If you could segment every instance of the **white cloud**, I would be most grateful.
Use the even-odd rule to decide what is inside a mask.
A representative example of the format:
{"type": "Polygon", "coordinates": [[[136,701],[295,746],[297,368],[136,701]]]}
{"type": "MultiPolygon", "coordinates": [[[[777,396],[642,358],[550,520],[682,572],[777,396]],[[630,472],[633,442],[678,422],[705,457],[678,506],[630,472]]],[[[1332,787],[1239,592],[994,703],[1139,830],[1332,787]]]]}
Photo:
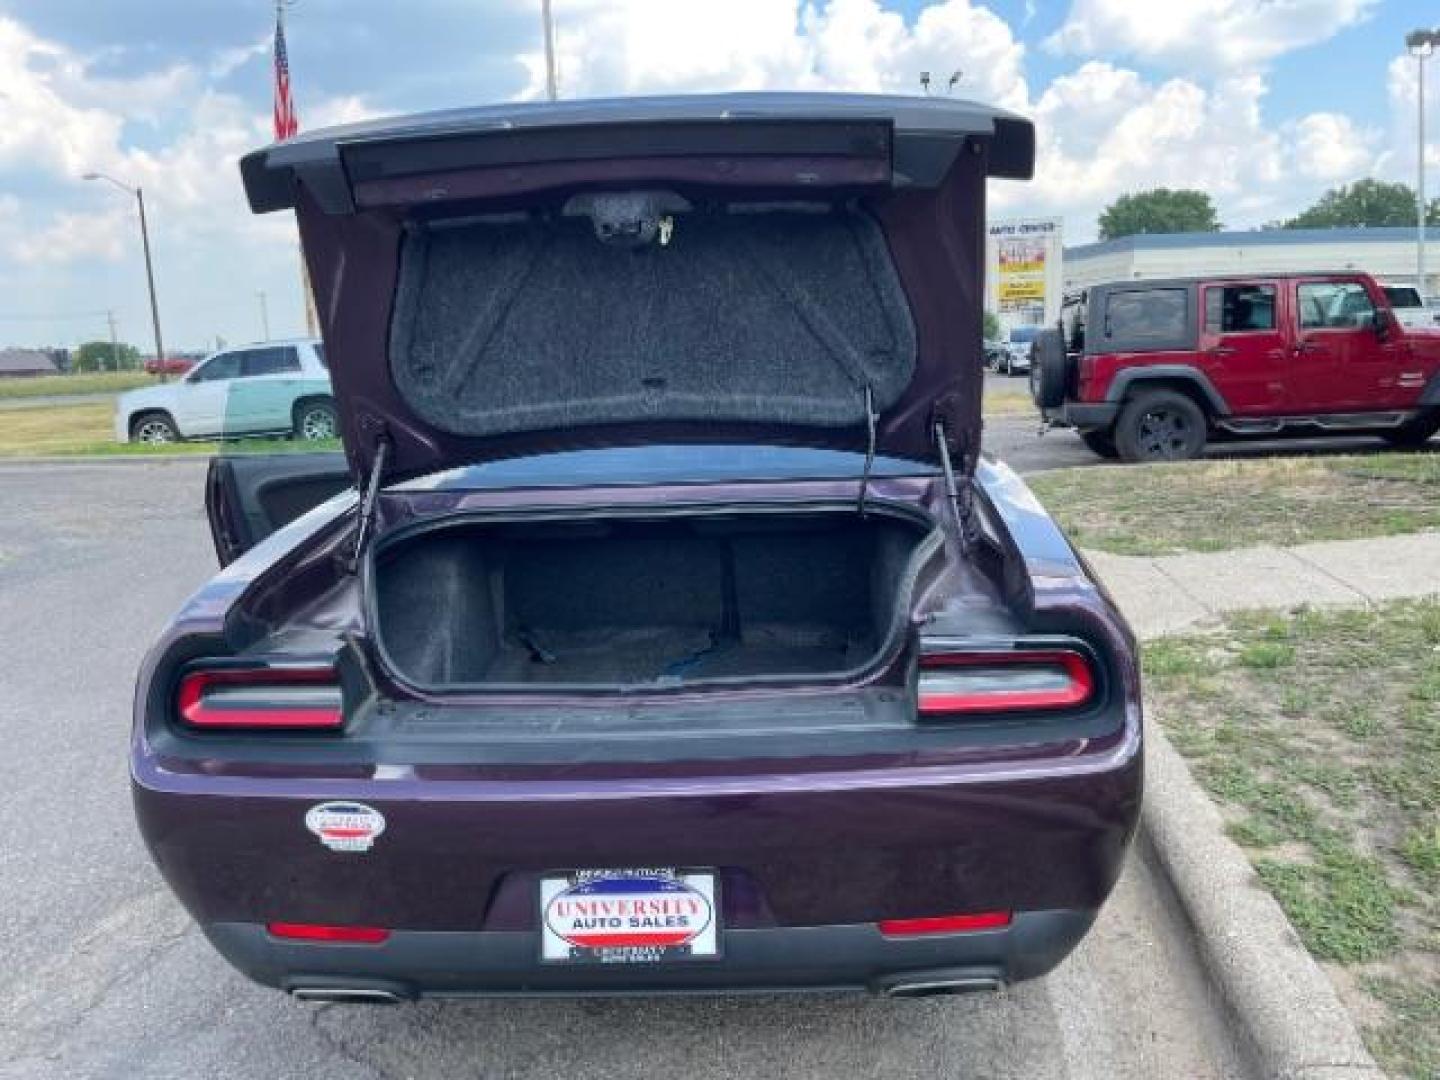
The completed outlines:
{"type": "Polygon", "coordinates": [[[72,59],[64,50],[40,40],[15,21],[0,17],[0,167],[47,168],[73,177],[88,168],[118,143],[123,124],[122,116],[98,107],[79,103],[63,92],[61,85],[70,81],[72,59]]]}
{"type": "Polygon", "coordinates": [[[307,128],[318,128],[353,123],[374,118],[382,113],[361,96],[354,94],[320,101],[306,111],[301,118],[307,128]]]}
{"type": "MultiPolygon", "coordinates": [[[[823,5],[763,0],[633,0],[625,5],[599,0],[568,2],[557,32],[558,71],[563,95],[571,97],[652,92],[782,89],[918,92],[920,71],[930,70],[939,86],[957,69],[964,73],[964,94],[1020,107],[1026,99],[1022,68],[1024,49],[1005,22],[987,8],[964,0],[948,0],[925,7],[912,24],[874,0],[831,0],[823,5]]],[[[518,57],[531,75],[522,97],[540,97],[544,86],[543,56],[537,52],[518,57]]]]}
{"type": "Polygon", "coordinates": [[[1344,182],[1359,178],[1374,169],[1375,161],[1372,148],[1376,141],[1375,133],[1362,130],[1348,117],[1337,113],[1321,112],[1308,115],[1293,126],[1293,161],[1304,176],[1328,182],[1344,182]]]}
{"type": "MultiPolygon", "coordinates": [[[[1390,142],[1394,150],[1387,159],[1386,166],[1401,173],[1400,178],[1413,185],[1417,160],[1417,111],[1418,63],[1412,56],[1401,54],[1392,59],[1387,68],[1387,88],[1391,112],[1390,142]]],[[[1436,70],[1440,65],[1431,63],[1425,89],[1427,119],[1440,119],[1440,75],[1436,70]]],[[[1426,140],[1425,155],[1427,169],[1433,170],[1440,165],[1440,135],[1426,140]]],[[[1440,126],[1433,122],[1429,125],[1429,132],[1434,134],[1440,126]]]]}
{"type": "Polygon", "coordinates": [[[17,231],[9,247],[11,255],[24,264],[48,263],[63,264],[86,258],[119,259],[123,254],[133,221],[125,220],[120,212],[62,212],[54,216],[49,223],[40,228],[17,231]]]}
{"type": "Polygon", "coordinates": [[[1098,212],[1118,195],[1162,186],[1198,188],[1211,194],[1227,227],[1250,227],[1290,215],[1330,184],[1364,174],[1373,162],[1374,133],[1362,131],[1346,116],[1330,113],[1310,114],[1289,125],[1277,125],[1264,114],[1265,80],[1257,74],[1230,75],[1207,85],[1186,77],[1155,84],[1134,71],[1094,60],[1051,83],[1030,109],[1037,125],[1037,172],[1034,182],[994,184],[993,203],[1002,211],[1045,211],[1065,214],[1068,238],[1081,241],[1093,237],[1098,212]]]}
{"type": "Polygon", "coordinates": [[[1379,0],[1075,0],[1064,23],[1045,43],[1054,52],[1086,56],[1115,55],[1203,70],[1245,69],[1259,66],[1283,54],[1322,41],[1368,17],[1379,0]]]}

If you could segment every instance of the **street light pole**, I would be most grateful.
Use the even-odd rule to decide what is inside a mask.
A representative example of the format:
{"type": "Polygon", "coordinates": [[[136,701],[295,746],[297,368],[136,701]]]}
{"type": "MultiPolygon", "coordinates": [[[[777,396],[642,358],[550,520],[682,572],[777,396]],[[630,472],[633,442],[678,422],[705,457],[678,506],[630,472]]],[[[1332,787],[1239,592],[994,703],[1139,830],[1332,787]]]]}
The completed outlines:
{"type": "Polygon", "coordinates": [[[168,376],[165,365],[165,358],[154,278],[152,257],[143,192],[139,186],[132,188],[107,174],[96,172],[88,172],[82,178],[88,180],[104,180],[135,198],[138,206],[140,224],[157,365],[161,380],[167,382],[168,376]]]}
{"type": "Polygon", "coordinates": [[[1440,31],[1420,29],[1406,34],[1406,45],[1409,52],[1416,58],[1418,71],[1417,92],[1417,229],[1416,237],[1417,287],[1423,302],[1428,293],[1426,277],[1426,224],[1427,211],[1425,177],[1426,128],[1425,123],[1425,63],[1440,43],[1440,31]]]}
{"type": "Polygon", "coordinates": [[[139,213],[150,307],[158,370],[163,381],[169,379],[163,343],[153,271],[153,267],[143,192],[141,188],[136,187],[135,192],[139,213]]]}

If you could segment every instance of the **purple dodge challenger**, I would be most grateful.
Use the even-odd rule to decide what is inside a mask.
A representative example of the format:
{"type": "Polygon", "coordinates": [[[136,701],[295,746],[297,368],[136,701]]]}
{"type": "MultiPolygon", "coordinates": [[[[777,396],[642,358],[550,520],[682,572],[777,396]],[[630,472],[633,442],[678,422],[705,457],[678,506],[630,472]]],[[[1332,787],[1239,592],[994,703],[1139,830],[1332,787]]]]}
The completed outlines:
{"type": "Polygon", "coordinates": [[[315,132],[246,156],[242,176],[254,211],[295,211],[317,300],[344,437],[345,455],[234,456],[212,462],[205,499],[223,571],[185,604],[139,673],[131,764],[138,825],[162,874],[219,952],[254,980],[308,999],[384,1003],[433,995],[646,993],[851,988],[904,997],[992,988],[1050,971],[1083,937],[1118,876],[1140,809],[1142,727],[1135,641],[1111,601],[1018,477],[980,455],[986,177],[1029,177],[1035,148],[1029,121],[958,100],[763,94],[515,105],[461,110],[315,132]]]}

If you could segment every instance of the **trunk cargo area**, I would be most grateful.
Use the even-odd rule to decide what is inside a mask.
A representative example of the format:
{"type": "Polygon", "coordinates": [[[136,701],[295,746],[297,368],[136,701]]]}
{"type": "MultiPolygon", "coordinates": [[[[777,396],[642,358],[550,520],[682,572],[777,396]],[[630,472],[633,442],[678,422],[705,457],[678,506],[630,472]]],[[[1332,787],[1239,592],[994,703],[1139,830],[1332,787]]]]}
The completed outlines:
{"type": "Polygon", "coordinates": [[[507,522],[460,520],[412,529],[381,542],[376,552],[372,583],[375,634],[396,674],[421,687],[556,685],[655,687],[711,680],[838,675],[866,667],[906,625],[915,570],[939,545],[930,528],[916,519],[874,511],[862,518],[853,508],[846,511],[729,512],[646,518],[623,517],[507,522]]]}

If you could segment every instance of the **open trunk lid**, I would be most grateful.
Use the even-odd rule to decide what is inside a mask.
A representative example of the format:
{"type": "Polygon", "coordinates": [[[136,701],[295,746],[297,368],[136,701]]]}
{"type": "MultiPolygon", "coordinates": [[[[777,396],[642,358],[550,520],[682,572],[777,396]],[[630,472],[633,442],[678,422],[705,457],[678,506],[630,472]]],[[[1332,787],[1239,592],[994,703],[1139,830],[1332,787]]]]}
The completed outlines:
{"type": "Polygon", "coordinates": [[[952,100],[834,95],[748,94],[498,106],[324,130],[249,154],[241,169],[254,210],[296,209],[353,470],[367,475],[385,443],[385,481],[498,458],[603,445],[696,442],[830,447],[935,462],[937,423],[960,471],[973,467],[979,429],[986,176],[1027,177],[1033,165],[1033,130],[1029,122],[989,108],[952,100]]]}

